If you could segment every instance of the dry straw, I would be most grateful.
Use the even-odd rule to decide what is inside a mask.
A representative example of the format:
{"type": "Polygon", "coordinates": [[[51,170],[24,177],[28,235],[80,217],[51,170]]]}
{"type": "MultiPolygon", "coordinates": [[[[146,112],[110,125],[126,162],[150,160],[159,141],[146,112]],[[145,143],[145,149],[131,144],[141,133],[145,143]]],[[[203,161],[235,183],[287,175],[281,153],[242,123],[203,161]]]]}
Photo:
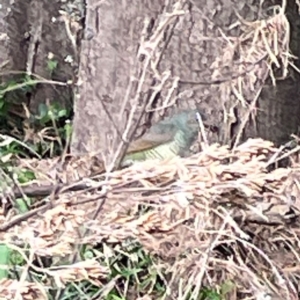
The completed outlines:
{"type": "MultiPolygon", "coordinates": [[[[19,244],[28,243],[32,252],[30,256],[49,255],[56,259],[73,254],[81,244],[103,243],[105,251],[104,256],[110,256],[112,245],[123,245],[131,241],[140,243],[146,251],[156,256],[168,276],[165,280],[169,293],[176,299],[183,299],[184,294],[196,295],[204,285],[220,286],[225,282],[232,282],[233,286],[228,295],[229,299],[298,299],[297,288],[299,274],[300,253],[298,236],[299,196],[299,165],[295,162],[289,168],[274,168],[274,162],[280,158],[282,149],[278,149],[270,142],[259,139],[250,139],[238,146],[239,135],[234,150],[215,144],[208,146],[201,152],[185,159],[179,158],[159,163],[147,162],[137,164],[129,168],[112,172],[103,182],[103,175],[92,176],[91,159],[71,161],[59,172],[55,161],[45,161],[23,160],[19,165],[32,168],[38,175],[37,184],[53,184],[58,180],[67,183],[84,178],[92,189],[74,192],[58,193],[49,196],[44,210],[0,234],[2,238],[18,250],[19,244]],[[95,205],[102,203],[95,219],[95,205]],[[141,214],[141,205],[148,208],[141,214]],[[88,229],[87,234],[82,236],[83,229],[88,229]]],[[[282,7],[278,13],[267,19],[251,23],[240,20],[245,29],[239,39],[239,44],[242,61],[250,62],[255,67],[248,72],[247,66],[239,65],[237,73],[247,71],[249,75],[234,79],[230,87],[242,106],[247,107],[248,113],[243,120],[245,126],[253,110],[249,109],[244,93],[255,95],[268,75],[274,78],[270,65],[282,66],[284,77],[291,56],[288,52],[289,36],[289,26],[282,7]]],[[[41,270],[26,258],[27,265],[38,271],[44,271],[59,287],[63,287],[65,283],[88,279],[98,285],[107,280],[109,270],[92,259],[74,264],[41,270]]],[[[10,299],[16,291],[26,299],[47,299],[44,288],[37,283],[24,281],[3,280],[0,285],[0,294],[10,299]]],[[[1,216],[1,227],[11,221],[11,216],[1,216]]],[[[103,293],[115,285],[113,280],[103,293]]]]}
{"type": "MultiPolygon", "coordinates": [[[[52,202],[53,208],[33,217],[2,235],[9,243],[28,243],[35,255],[49,255],[56,258],[72,254],[80,244],[103,243],[109,247],[116,244],[123,244],[129,241],[136,241],[143,245],[145,250],[157,256],[172,275],[167,283],[174,293],[179,283],[185,287],[197,285],[199,290],[203,284],[217,285],[229,280],[235,284],[232,293],[242,293],[252,295],[263,292],[278,294],[287,299],[293,299],[294,287],[299,271],[294,265],[299,260],[298,255],[299,251],[297,217],[298,213],[298,202],[290,199],[298,199],[299,189],[299,166],[295,164],[293,168],[277,168],[269,170],[270,162],[281,153],[271,143],[260,139],[250,139],[232,151],[228,147],[213,144],[204,151],[185,159],[178,158],[158,164],[148,161],[113,173],[106,183],[107,191],[104,195],[101,190],[72,192],[61,194],[52,202]],[[91,216],[95,209],[95,202],[106,200],[97,218],[92,221],[91,216]],[[138,213],[142,204],[149,208],[146,213],[138,213]],[[80,234],[83,228],[89,228],[88,234],[84,236],[80,234]]],[[[58,273],[54,267],[46,270],[48,276],[52,277],[58,285],[86,278],[98,281],[105,277],[109,271],[93,260],[66,266],[61,266],[58,273]]],[[[1,293],[8,292],[14,283],[1,285],[1,293]]],[[[104,184],[94,178],[93,183],[99,187],[104,184]]],[[[32,284],[25,281],[22,283],[30,289],[32,284]]]]}

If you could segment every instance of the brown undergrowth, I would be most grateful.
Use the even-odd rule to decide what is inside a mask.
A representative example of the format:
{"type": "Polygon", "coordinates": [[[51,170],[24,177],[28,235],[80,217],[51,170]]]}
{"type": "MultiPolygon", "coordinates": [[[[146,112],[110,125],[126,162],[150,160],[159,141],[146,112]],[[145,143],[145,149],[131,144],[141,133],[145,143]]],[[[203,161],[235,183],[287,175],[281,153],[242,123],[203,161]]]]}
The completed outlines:
{"type": "MultiPolygon", "coordinates": [[[[215,144],[205,147],[203,151],[188,158],[179,158],[162,162],[149,161],[107,174],[95,175],[94,162],[90,157],[70,160],[63,165],[57,160],[22,160],[18,162],[19,167],[33,170],[36,175],[35,188],[46,185],[51,187],[51,195],[36,202],[34,209],[20,217],[4,209],[0,219],[0,238],[21,255],[25,263],[18,269],[19,280],[3,279],[0,283],[0,296],[9,299],[48,299],[50,289],[63,289],[70,283],[74,284],[86,280],[99,288],[98,299],[108,299],[107,295],[115,288],[125,299],[159,299],[153,290],[139,292],[120,281],[119,275],[115,276],[111,260],[120,255],[136,260],[136,255],[129,250],[138,244],[152,258],[153,266],[164,286],[163,299],[199,299],[199,292],[206,287],[216,287],[220,290],[226,283],[229,287],[224,299],[298,299],[299,263],[299,186],[300,164],[289,154],[284,154],[270,142],[259,139],[250,139],[240,145],[241,135],[250,118],[254,114],[258,97],[265,80],[270,76],[275,84],[275,76],[271,71],[273,66],[282,67],[284,77],[291,57],[289,53],[289,27],[283,9],[266,20],[247,22],[239,18],[243,34],[238,38],[224,37],[227,47],[211,67],[216,71],[226,65],[233,65],[236,72],[230,79],[225,78],[215,71],[210,81],[201,84],[220,84],[222,96],[228,109],[238,106],[240,113],[237,117],[241,122],[233,149],[215,144]],[[276,161],[281,159],[281,155],[291,158],[289,167],[281,168],[276,165],[276,161]],[[97,249],[93,256],[81,256],[82,248],[97,249]],[[81,186],[79,191],[70,191],[74,181],[81,186]],[[239,63],[234,65],[235,49],[239,49],[239,63]],[[42,275],[40,280],[32,280],[31,272],[42,275]],[[233,103],[228,100],[232,95],[238,100],[233,103]],[[52,262],[44,263],[45,258],[52,262]]],[[[299,148],[292,150],[294,157],[299,148]]],[[[27,187],[21,186],[19,192],[27,187]]]]}
{"type": "MultiPolygon", "coordinates": [[[[274,299],[298,299],[299,253],[299,179],[300,171],[299,164],[294,161],[289,168],[274,167],[274,162],[283,154],[270,142],[259,139],[250,139],[233,150],[216,144],[186,159],[179,158],[159,163],[147,162],[137,164],[129,168],[112,172],[109,176],[99,175],[90,179],[90,191],[58,193],[47,198],[51,205],[0,235],[13,247],[23,253],[22,245],[29,245],[23,272],[29,272],[29,268],[43,273],[48,278],[46,286],[62,287],[69,282],[88,280],[97,286],[113,289],[114,283],[109,281],[111,272],[105,260],[94,258],[82,260],[75,256],[81,245],[103,245],[102,257],[111,256],[114,248],[138,242],[146,252],[155,257],[156,265],[168,289],[165,298],[170,299],[189,299],[180,294],[179,286],[193,294],[199,292],[203,286],[220,286],[225,282],[231,282],[232,286],[225,299],[258,299],[258,294],[264,293],[279,297],[274,299]],[[42,268],[33,264],[33,257],[50,257],[61,264],[42,268]],[[67,257],[74,262],[67,265],[60,263],[67,257]]],[[[30,299],[37,293],[40,299],[47,299],[44,285],[32,282],[27,279],[19,281],[5,280],[1,283],[0,294],[9,298],[17,292],[30,299]]],[[[34,165],[38,175],[39,166],[37,161],[24,161],[20,164],[34,165]]],[[[47,172],[45,162],[43,162],[43,173],[40,177],[44,185],[47,172]]],[[[1,225],[11,221],[9,216],[2,216],[1,225]]],[[[72,168],[70,164],[66,169],[69,177],[72,168]]]]}

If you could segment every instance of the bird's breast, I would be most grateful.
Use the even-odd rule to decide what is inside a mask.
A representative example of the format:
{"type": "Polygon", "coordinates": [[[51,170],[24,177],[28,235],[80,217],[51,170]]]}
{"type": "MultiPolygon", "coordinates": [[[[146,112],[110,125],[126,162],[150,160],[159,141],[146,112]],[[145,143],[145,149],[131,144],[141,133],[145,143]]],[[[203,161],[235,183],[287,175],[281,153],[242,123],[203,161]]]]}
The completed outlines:
{"type": "Polygon", "coordinates": [[[165,144],[163,144],[152,149],[147,151],[146,155],[147,157],[147,159],[161,159],[159,160],[169,159],[174,157],[178,155],[180,150],[177,144],[173,141],[165,144]]]}
{"type": "Polygon", "coordinates": [[[170,159],[176,156],[183,156],[189,149],[191,145],[193,140],[190,135],[182,131],[178,131],[174,138],[171,142],[165,143],[150,149],[145,150],[134,153],[127,154],[124,159],[122,164],[123,166],[135,161],[142,161],[152,159],[157,159],[161,160],[170,159]]]}

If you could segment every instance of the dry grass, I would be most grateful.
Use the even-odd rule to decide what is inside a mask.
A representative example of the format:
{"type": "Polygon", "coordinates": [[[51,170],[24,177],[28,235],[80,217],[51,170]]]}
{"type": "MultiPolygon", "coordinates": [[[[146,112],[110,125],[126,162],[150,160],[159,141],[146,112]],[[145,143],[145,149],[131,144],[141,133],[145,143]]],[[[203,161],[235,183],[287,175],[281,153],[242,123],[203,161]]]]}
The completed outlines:
{"type": "Polygon", "coordinates": [[[238,121],[239,125],[235,133],[235,137],[234,146],[237,146],[241,141],[242,134],[250,120],[256,127],[257,102],[267,79],[270,79],[272,85],[276,86],[276,80],[286,78],[289,66],[300,72],[293,63],[294,56],[290,53],[289,45],[290,43],[290,26],[285,14],[286,2],[280,6],[274,6],[268,16],[252,22],[244,20],[236,11],[238,21],[230,26],[230,29],[237,29],[240,33],[238,37],[226,36],[224,32],[219,30],[223,40],[221,54],[216,58],[211,67],[214,71],[211,76],[215,80],[221,80],[225,77],[230,79],[220,83],[220,101],[219,105],[223,107],[224,112],[223,141],[226,144],[231,141],[230,130],[232,124],[238,121]],[[225,76],[226,72],[222,71],[230,68],[231,75],[225,76]],[[235,108],[238,112],[233,112],[235,108]]]}
{"type": "MultiPolygon", "coordinates": [[[[157,271],[163,269],[163,277],[170,293],[177,299],[183,299],[178,287],[182,285],[183,291],[198,294],[203,286],[221,286],[226,282],[231,282],[233,286],[227,296],[231,299],[245,299],[246,295],[254,297],[259,293],[266,292],[277,295],[283,299],[297,299],[297,278],[299,271],[296,266],[299,261],[298,221],[299,165],[295,163],[292,168],[276,168],[269,171],[269,165],[280,152],[269,142],[254,138],[239,146],[233,151],[224,146],[212,145],[206,150],[186,159],[180,158],[158,164],[149,161],[112,173],[107,182],[92,180],[94,186],[100,186],[102,190],[76,192],[61,194],[51,201],[53,207],[2,234],[2,238],[25,255],[23,250],[15,245],[28,244],[31,253],[26,255],[27,267],[22,268],[24,273],[30,265],[37,272],[41,272],[57,287],[62,287],[65,283],[87,280],[100,287],[109,286],[110,290],[115,286],[109,282],[110,271],[107,264],[99,258],[112,257],[117,244],[125,248],[134,242],[140,243],[145,251],[156,257],[157,271]],[[69,263],[81,245],[102,245],[104,250],[98,257],[82,261],[77,258],[65,267],[62,263],[64,257],[69,263]],[[38,256],[50,256],[61,265],[39,268],[31,262],[38,256]],[[94,220],[95,208],[101,202],[99,213],[94,220]]],[[[13,287],[19,292],[26,287],[29,294],[36,290],[45,295],[45,287],[25,280],[19,283],[9,280],[1,285],[1,294],[6,296],[13,287]]],[[[4,218],[1,223],[10,222],[4,218]]]]}
{"type": "MultiPolygon", "coordinates": [[[[228,46],[212,67],[219,70],[225,65],[233,65],[237,74],[245,75],[220,84],[225,96],[232,93],[238,101],[224,103],[229,110],[239,104],[241,124],[233,149],[215,144],[206,147],[203,151],[188,158],[154,163],[150,161],[137,164],[129,168],[92,177],[94,162],[89,158],[71,161],[62,167],[57,160],[24,160],[19,162],[19,166],[34,170],[37,175],[36,184],[55,184],[59,181],[67,184],[82,179],[90,188],[75,192],[54,192],[43,202],[43,206],[6,230],[2,230],[1,239],[22,256],[24,262],[17,271],[20,276],[20,280],[3,280],[0,284],[0,295],[9,299],[21,297],[25,299],[48,299],[49,288],[61,289],[84,280],[99,288],[97,299],[103,299],[116,290],[127,299],[157,299],[157,287],[141,292],[129,285],[129,280],[119,280],[125,273],[119,268],[119,256],[127,257],[131,263],[138,261],[141,255],[131,251],[138,243],[151,259],[150,268],[162,282],[164,286],[163,297],[167,299],[197,299],[204,287],[217,287],[220,294],[227,285],[226,299],[268,299],[261,296],[269,293],[275,299],[298,299],[299,254],[299,164],[294,160],[288,168],[274,168],[274,162],[280,158],[282,149],[278,149],[270,142],[259,139],[250,139],[239,146],[241,133],[253,113],[258,96],[267,77],[275,78],[271,66],[282,67],[284,77],[290,57],[288,50],[289,26],[285,16],[283,7],[270,18],[250,23],[241,20],[243,31],[240,37],[234,39],[223,36],[228,46]],[[234,53],[238,45],[240,54],[239,65],[234,64],[234,53]],[[36,264],[37,259],[51,257],[53,262],[36,264]],[[37,280],[29,280],[32,272],[43,275],[37,280]],[[96,249],[90,257],[87,249],[96,249]],[[111,260],[118,260],[115,264],[111,260]]],[[[179,5],[148,42],[143,43],[140,50],[146,57],[144,72],[151,67],[154,75],[157,71],[158,60],[154,61],[156,49],[166,26],[183,13],[179,5]]],[[[145,80],[141,77],[129,120],[133,119],[142,87],[145,80]]],[[[16,216],[2,214],[0,230],[15,220],[16,216]]],[[[134,274],[138,286],[145,275],[134,274]]],[[[173,105],[169,97],[162,107],[173,105]]],[[[117,152],[116,157],[121,153],[122,144],[117,152]]],[[[130,99],[128,92],[124,106],[130,99]]],[[[213,78],[219,78],[220,74],[215,73],[213,78]]],[[[131,125],[128,121],[127,134],[131,125]]],[[[298,147],[292,153],[297,153],[298,147]]]]}

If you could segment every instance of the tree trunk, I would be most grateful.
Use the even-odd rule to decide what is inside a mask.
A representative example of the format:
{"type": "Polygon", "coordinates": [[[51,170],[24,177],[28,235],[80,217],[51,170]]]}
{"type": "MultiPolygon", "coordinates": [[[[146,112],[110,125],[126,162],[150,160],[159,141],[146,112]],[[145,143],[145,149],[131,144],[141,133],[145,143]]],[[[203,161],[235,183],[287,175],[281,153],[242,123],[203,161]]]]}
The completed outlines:
{"type": "MultiPolygon", "coordinates": [[[[281,145],[287,142],[291,139],[290,134],[299,134],[300,116],[300,103],[299,99],[300,95],[300,74],[292,68],[290,66],[288,78],[282,80],[278,80],[276,87],[269,85],[264,88],[259,101],[257,124],[257,133],[253,132],[248,132],[248,136],[255,136],[257,135],[263,138],[271,140],[277,145],[281,145]]],[[[300,49],[299,30],[300,26],[299,9],[295,1],[288,1],[286,13],[291,29],[291,40],[290,47],[293,54],[299,57],[300,49]]],[[[300,67],[299,60],[298,59],[294,62],[298,70],[300,67]]]]}
{"type": "MultiPolygon", "coordinates": [[[[252,22],[262,19],[267,19],[266,9],[273,5],[275,1],[264,1],[262,8],[259,0],[213,1],[200,0],[186,1],[170,1],[166,6],[160,1],[145,1],[139,0],[124,2],[115,1],[103,2],[90,0],[87,7],[85,38],[82,45],[80,72],[81,85],[75,108],[74,131],[72,150],[74,154],[89,152],[100,153],[110,163],[121,140],[116,131],[123,133],[127,117],[126,111],[131,109],[137,99],[140,108],[148,101],[147,109],[170,106],[175,103],[177,107],[198,106],[209,118],[209,124],[219,130],[207,131],[210,142],[228,143],[237,138],[239,143],[248,137],[259,136],[281,143],[288,138],[290,134],[297,131],[298,123],[299,102],[296,97],[287,97],[287,91],[293,90],[294,95],[298,95],[298,85],[290,79],[279,83],[276,88],[264,82],[268,71],[266,61],[270,58],[254,54],[250,61],[246,59],[252,42],[249,39],[241,42],[236,38],[255,27],[252,22]],[[151,57],[152,64],[148,65],[143,86],[139,89],[138,84],[141,80],[145,57],[151,57]],[[244,19],[239,26],[231,26],[239,20],[236,12],[244,19]],[[176,15],[164,28],[163,24],[170,15],[176,15]],[[158,26],[162,26],[162,36],[156,35],[158,26]],[[259,112],[251,123],[250,113],[259,112]],[[239,74],[243,81],[242,89],[238,91],[240,84],[239,74]],[[255,99],[264,84],[262,96],[255,99]],[[161,38],[156,46],[154,37],[161,38]],[[152,43],[141,43],[141,38],[152,43]],[[148,25],[143,31],[144,19],[148,25]],[[140,49],[145,55],[140,56],[140,49]],[[293,113],[288,109],[293,106],[293,113]],[[128,106],[125,100],[129,97],[128,106]],[[213,80],[222,81],[217,84],[213,80]]],[[[282,36],[286,25],[283,18],[271,19],[271,25],[277,21],[281,22],[278,26],[279,36],[282,36]]],[[[293,21],[297,15],[294,2],[289,0],[288,15],[293,21]]],[[[275,56],[280,57],[286,49],[284,46],[275,56]]],[[[154,116],[150,112],[146,118],[154,116]]],[[[262,41],[258,46],[265,47],[262,41]]]]}
{"type": "Polygon", "coordinates": [[[6,19],[9,13],[10,5],[9,0],[3,0],[1,4],[2,8],[0,10],[0,54],[1,52],[0,61],[0,70],[4,71],[8,69],[9,59],[8,42],[9,44],[8,29],[8,24],[6,19]]]}
{"type": "MultiPolygon", "coordinates": [[[[146,94],[150,88],[150,84],[138,92],[136,88],[138,78],[132,78],[142,71],[139,67],[143,64],[137,60],[138,45],[146,16],[149,20],[156,20],[162,8],[160,0],[150,1],[112,1],[100,2],[96,0],[89,0],[87,7],[85,38],[82,42],[81,60],[79,74],[79,80],[82,84],[79,89],[79,93],[75,106],[74,131],[72,146],[72,153],[77,154],[88,152],[93,152],[101,156],[108,163],[112,162],[118,146],[122,139],[121,134],[124,129],[126,118],[125,114],[128,110],[128,105],[124,102],[128,99],[129,108],[135,98],[139,101],[146,101],[146,94]]],[[[146,76],[148,84],[151,79],[146,76]]]]}
{"type": "MultiPolygon", "coordinates": [[[[71,34],[76,41],[77,32],[74,28],[79,26],[80,16],[83,4],[82,0],[74,1],[73,6],[67,1],[61,4],[61,1],[35,0],[26,1],[18,0],[12,4],[7,1],[6,5],[1,3],[3,7],[0,11],[0,13],[7,11],[5,18],[1,18],[0,26],[5,28],[1,31],[7,37],[5,50],[1,54],[1,59],[6,55],[8,62],[5,68],[9,76],[7,77],[2,77],[2,82],[6,82],[11,79],[24,78],[25,74],[14,75],[10,72],[25,72],[37,75],[46,80],[53,80],[65,83],[69,80],[73,80],[75,71],[78,67],[75,45],[72,45],[71,34]],[[49,70],[49,64],[51,60],[58,65],[49,70]],[[68,33],[67,26],[70,26],[70,33],[68,33]],[[80,11],[74,11],[75,6],[80,11]],[[78,24],[74,26],[77,21],[78,24]]],[[[36,112],[40,103],[57,101],[63,108],[67,105],[70,107],[72,96],[72,89],[62,85],[63,86],[44,83],[39,84],[28,93],[19,90],[14,93],[10,93],[8,99],[15,104],[15,110],[21,109],[24,102],[32,112],[36,112]]]]}

